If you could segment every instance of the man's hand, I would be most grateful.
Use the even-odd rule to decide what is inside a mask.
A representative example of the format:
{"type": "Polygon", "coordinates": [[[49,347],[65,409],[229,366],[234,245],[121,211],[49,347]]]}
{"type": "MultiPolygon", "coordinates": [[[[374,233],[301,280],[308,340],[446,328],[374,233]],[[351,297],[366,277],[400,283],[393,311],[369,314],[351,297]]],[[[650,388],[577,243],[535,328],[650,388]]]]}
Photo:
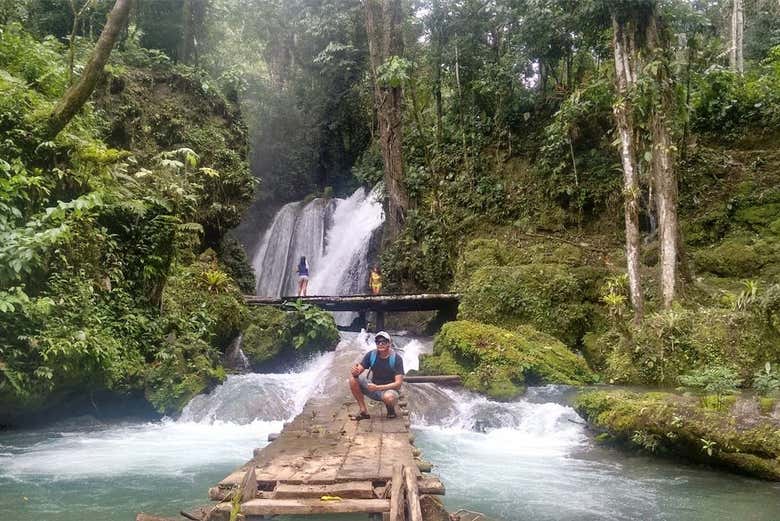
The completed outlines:
{"type": "Polygon", "coordinates": [[[355,364],[352,368],[351,371],[351,375],[354,377],[358,377],[363,371],[363,367],[359,364],[355,364]]]}
{"type": "Polygon", "coordinates": [[[377,385],[372,383],[368,383],[366,387],[369,392],[373,392],[379,390],[378,386],[377,385]]]}

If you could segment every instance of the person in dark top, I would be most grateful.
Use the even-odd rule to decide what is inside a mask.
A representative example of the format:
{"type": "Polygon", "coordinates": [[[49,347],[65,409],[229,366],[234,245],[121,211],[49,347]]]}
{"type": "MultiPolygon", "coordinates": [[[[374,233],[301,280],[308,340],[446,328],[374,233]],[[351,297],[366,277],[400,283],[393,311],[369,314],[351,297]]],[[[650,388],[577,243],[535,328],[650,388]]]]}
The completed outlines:
{"type": "Polygon", "coordinates": [[[392,341],[390,335],[383,331],[379,331],[375,336],[376,349],[366,353],[361,362],[352,367],[349,382],[351,392],[358,402],[360,411],[357,415],[353,415],[352,419],[359,420],[371,418],[367,411],[364,395],[375,401],[380,401],[385,404],[387,411],[387,418],[396,418],[395,407],[398,401],[400,387],[403,383],[404,371],[402,357],[392,349],[392,341]],[[368,369],[371,374],[371,382],[362,373],[368,369]]]}
{"type": "Polygon", "coordinates": [[[309,267],[305,256],[301,256],[299,262],[297,269],[298,279],[298,296],[306,296],[309,278],[309,267]]]}

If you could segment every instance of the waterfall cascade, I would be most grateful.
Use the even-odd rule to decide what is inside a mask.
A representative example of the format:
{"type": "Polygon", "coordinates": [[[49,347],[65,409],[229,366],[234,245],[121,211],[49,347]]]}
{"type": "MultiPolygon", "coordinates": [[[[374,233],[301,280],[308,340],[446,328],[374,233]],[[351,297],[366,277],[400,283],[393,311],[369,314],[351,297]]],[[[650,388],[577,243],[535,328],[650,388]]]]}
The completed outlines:
{"type": "Polygon", "coordinates": [[[381,186],[367,194],[362,187],[347,199],[327,199],[317,198],[306,204],[302,202],[290,203],[281,208],[265,234],[251,260],[257,277],[256,295],[275,297],[297,294],[296,268],[300,257],[305,256],[310,267],[309,295],[338,295],[364,292],[367,286],[369,245],[372,237],[382,224],[384,218],[381,203],[381,186]]]}

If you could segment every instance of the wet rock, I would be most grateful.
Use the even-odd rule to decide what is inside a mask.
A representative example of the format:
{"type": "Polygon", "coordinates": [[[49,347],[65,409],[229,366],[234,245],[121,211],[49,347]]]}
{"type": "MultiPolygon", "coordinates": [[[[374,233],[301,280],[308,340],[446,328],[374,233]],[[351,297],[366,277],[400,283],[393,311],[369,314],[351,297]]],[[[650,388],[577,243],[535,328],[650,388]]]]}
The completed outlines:
{"type": "Polygon", "coordinates": [[[450,516],[439,497],[428,495],[422,495],[420,498],[420,505],[422,513],[422,517],[424,521],[450,521],[450,516]]]}

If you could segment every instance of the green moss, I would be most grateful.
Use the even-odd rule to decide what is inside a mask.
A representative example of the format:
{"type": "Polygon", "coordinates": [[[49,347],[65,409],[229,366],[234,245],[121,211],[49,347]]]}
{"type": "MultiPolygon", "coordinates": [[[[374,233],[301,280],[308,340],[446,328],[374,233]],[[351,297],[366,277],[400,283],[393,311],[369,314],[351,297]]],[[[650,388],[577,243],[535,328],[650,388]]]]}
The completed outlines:
{"type": "Polygon", "coordinates": [[[325,311],[305,305],[291,310],[282,310],[267,306],[250,308],[247,322],[244,328],[242,348],[253,368],[258,369],[282,356],[295,356],[334,348],[339,338],[338,331],[331,315],[325,311]]]}
{"type": "Polygon", "coordinates": [[[759,397],[759,409],[761,413],[767,415],[772,413],[777,402],[777,400],[773,398],[769,397],[759,397]]]}
{"type": "Polygon", "coordinates": [[[621,336],[617,331],[611,330],[606,333],[601,333],[589,332],[583,338],[583,347],[582,352],[590,367],[598,371],[603,371],[606,367],[607,357],[621,341],[621,336]]]}
{"type": "Polygon", "coordinates": [[[193,322],[202,322],[204,326],[202,339],[222,349],[226,348],[230,341],[238,335],[246,318],[247,310],[240,291],[233,281],[226,274],[217,285],[209,284],[207,277],[212,274],[221,273],[215,262],[209,256],[190,265],[169,278],[163,293],[162,304],[163,314],[172,320],[179,321],[178,330],[186,331],[193,322]]]}
{"type": "Polygon", "coordinates": [[[677,308],[647,315],[641,326],[628,325],[625,334],[614,329],[588,339],[589,351],[606,354],[604,373],[611,382],[620,383],[667,385],[678,386],[678,376],[705,366],[725,365],[737,370],[742,381],[751,381],[753,373],[762,368],[767,359],[777,359],[780,355],[780,343],[775,332],[768,328],[754,313],[716,308],[701,308],[694,310],[677,308]]]}
{"type": "Polygon", "coordinates": [[[765,418],[752,418],[749,422],[741,423],[739,418],[721,411],[712,411],[697,405],[697,400],[663,393],[639,394],[622,391],[611,392],[600,391],[581,394],[575,401],[575,409],[598,430],[605,430],[614,438],[630,446],[646,448],[647,440],[653,440],[655,452],[670,452],[686,458],[724,467],[734,471],[768,479],[780,480],[780,431],[773,420],[765,418]]]}
{"type": "Polygon", "coordinates": [[[719,205],[715,208],[707,211],[695,218],[682,221],[681,225],[686,242],[690,244],[697,245],[711,244],[720,240],[726,235],[731,223],[729,210],[726,205],[719,205]]]}
{"type": "Polygon", "coordinates": [[[526,323],[541,331],[555,336],[568,345],[575,345],[591,326],[590,309],[585,303],[588,283],[582,280],[567,266],[559,264],[529,264],[520,266],[490,267],[477,269],[463,290],[459,313],[459,318],[514,328],[526,323]]]}
{"type": "Polygon", "coordinates": [[[717,411],[729,410],[736,402],[736,396],[722,396],[720,397],[716,395],[705,395],[700,398],[700,403],[702,408],[717,411]]]}
{"type": "Polygon", "coordinates": [[[584,360],[570,351],[559,341],[528,326],[522,326],[516,331],[510,331],[490,325],[467,321],[458,321],[445,324],[435,341],[433,354],[422,358],[420,369],[422,374],[457,374],[461,376],[466,387],[497,399],[508,400],[522,393],[527,383],[561,383],[575,385],[592,382],[594,377],[584,360]]]}
{"type": "Polygon", "coordinates": [[[259,306],[249,309],[248,324],[244,329],[243,336],[242,349],[253,367],[258,367],[278,356],[283,346],[283,337],[285,328],[286,312],[269,306],[259,306]]]}
{"type": "Polygon", "coordinates": [[[734,220],[738,222],[750,225],[763,227],[767,226],[774,221],[780,218],[780,203],[771,203],[767,204],[746,207],[738,209],[735,213],[734,220]]]}
{"type": "Polygon", "coordinates": [[[697,269],[726,277],[744,277],[754,275],[765,264],[766,259],[759,254],[752,245],[743,242],[737,239],[727,239],[717,246],[696,252],[694,256],[697,269]]]}
{"type": "Polygon", "coordinates": [[[162,361],[154,363],[148,370],[145,391],[146,398],[160,413],[173,414],[179,413],[191,399],[224,380],[226,376],[224,369],[218,363],[218,353],[204,341],[189,337],[178,338],[170,348],[171,355],[162,361]]]}
{"type": "Polygon", "coordinates": [[[771,233],[775,235],[780,235],[780,218],[778,218],[771,223],[768,228],[771,233]]]}

